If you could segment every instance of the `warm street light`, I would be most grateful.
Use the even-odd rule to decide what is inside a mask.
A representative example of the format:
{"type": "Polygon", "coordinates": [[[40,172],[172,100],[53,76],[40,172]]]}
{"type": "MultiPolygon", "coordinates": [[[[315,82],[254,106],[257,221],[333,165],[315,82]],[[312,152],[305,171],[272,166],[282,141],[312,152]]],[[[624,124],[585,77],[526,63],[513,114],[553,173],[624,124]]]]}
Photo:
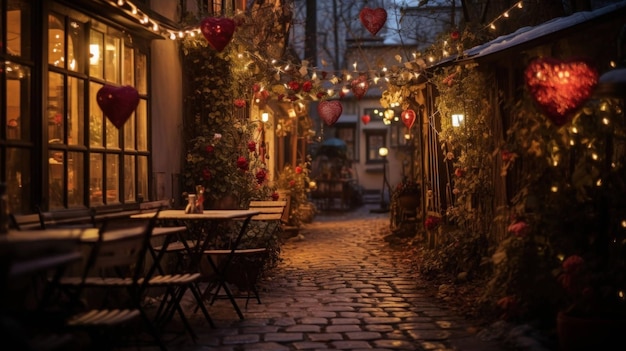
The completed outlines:
{"type": "Polygon", "coordinates": [[[378,150],[378,153],[381,157],[383,161],[383,181],[381,189],[381,193],[380,208],[371,210],[370,212],[380,213],[384,213],[389,211],[389,207],[385,197],[385,188],[387,188],[388,195],[391,196],[390,191],[390,186],[387,179],[386,174],[387,156],[389,152],[388,148],[384,147],[380,147],[378,150]]]}
{"type": "Polygon", "coordinates": [[[269,120],[269,113],[265,112],[264,111],[261,115],[261,120],[263,123],[267,123],[269,120]]]}
{"type": "Polygon", "coordinates": [[[379,155],[384,158],[388,155],[388,149],[385,147],[380,147],[378,151],[379,155]]]}

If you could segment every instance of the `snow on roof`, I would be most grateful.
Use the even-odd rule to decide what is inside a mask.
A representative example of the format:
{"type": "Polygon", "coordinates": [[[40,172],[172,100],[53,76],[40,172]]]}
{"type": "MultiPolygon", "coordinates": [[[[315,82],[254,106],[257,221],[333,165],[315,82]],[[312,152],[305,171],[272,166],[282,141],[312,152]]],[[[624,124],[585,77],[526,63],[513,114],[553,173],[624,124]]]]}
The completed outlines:
{"type": "Polygon", "coordinates": [[[592,20],[626,7],[626,0],[610,5],[591,11],[578,12],[566,17],[555,18],[544,23],[533,27],[523,27],[510,34],[503,35],[491,41],[471,48],[464,51],[463,55],[442,60],[434,66],[437,66],[452,61],[473,59],[486,56],[509,49],[522,44],[563,30],[592,20]]]}

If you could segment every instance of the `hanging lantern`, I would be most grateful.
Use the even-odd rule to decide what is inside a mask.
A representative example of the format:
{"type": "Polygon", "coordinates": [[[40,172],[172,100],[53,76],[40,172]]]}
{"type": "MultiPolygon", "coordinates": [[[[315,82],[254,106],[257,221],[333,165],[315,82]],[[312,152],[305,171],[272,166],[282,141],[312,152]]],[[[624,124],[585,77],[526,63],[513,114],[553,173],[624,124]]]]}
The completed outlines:
{"type": "Polygon", "coordinates": [[[415,111],[411,109],[407,109],[407,110],[402,111],[401,116],[402,121],[405,126],[409,129],[412,127],[416,119],[416,115],[415,111]]]}
{"type": "Polygon", "coordinates": [[[365,115],[361,116],[362,123],[365,125],[366,125],[370,122],[371,118],[370,115],[365,115]]]}

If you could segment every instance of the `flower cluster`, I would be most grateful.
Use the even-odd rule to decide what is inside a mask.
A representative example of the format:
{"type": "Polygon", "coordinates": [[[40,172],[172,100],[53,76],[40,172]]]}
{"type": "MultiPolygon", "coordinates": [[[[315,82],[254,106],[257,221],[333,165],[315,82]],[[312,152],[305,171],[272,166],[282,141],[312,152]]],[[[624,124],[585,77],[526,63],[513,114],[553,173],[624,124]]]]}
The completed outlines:
{"type": "Polygon", "coordinates": [[[395,192],[397,195],[414,194],[420,194],[421,192],[421,188],[420,184],[416,181],[411,179],[406,178],[396,185],[395,192]]]}
{"type": "Polygon", "coordinates": [[[433,216],[431,215],[426,218],[424,225],[427,230],[433,230],[437,228],[440,224],[441,222],[441,218],[437,216],[433,216]]]}

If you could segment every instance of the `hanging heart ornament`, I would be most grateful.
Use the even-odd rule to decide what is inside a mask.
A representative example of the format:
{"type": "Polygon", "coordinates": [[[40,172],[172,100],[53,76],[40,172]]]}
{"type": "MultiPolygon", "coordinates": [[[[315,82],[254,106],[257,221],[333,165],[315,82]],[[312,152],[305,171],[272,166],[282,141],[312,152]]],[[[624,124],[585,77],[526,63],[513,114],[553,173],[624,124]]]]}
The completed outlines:
{"type": "Polygon", "coordinates": [[[331,101],[323,101],[319,103],[317,109],[319,115],[326,124],[326,125],[331,126],[336,123],[341,115],[343,109],[341,103],[335,99],[331,101]]]}
{"type": "Polygon", "coordinates": [[[387,18],[387,14],[386,10],[382,8],[378,8],[372,9],[373,8],[364,7],[360,12],[359,16],[360,20],[363,25],[372,35],[376,35],[386,22],[387,18]]]}
{"type": "Polygon", "coordinates": [[[369,84],[367,80],[367,76],[362,75],[357,78],[351,81],[351,89],[357,98],[357,99],[361,99],[365,94],[369,88],[369,84]]]}
{"type": "Polygon", "coordinates": [[[370,122],[371,119],[370,115],[362,115],[361,118],[363,124],[366,125],[370,122]]]}
{"type": "Polygon", "coordinates": [[[574,112],[583,105],[586,100],[590,97],[598,81],[598,72],[584,61],[565,61],[552,58],[540,58],[530,62],[525,71],[526,84],[532,97],[546,115],[557,126],[561,126],[569,122],[573,117],[574,112]]]}
{"type": "Polygon", "coordinates": [[[406,109],[408,110],[403,110],[401,113],[401,119],[404,125],[409,129],[412,127],[416,119],[416,115],[415,111],[411,109],[406,109]]]}
{"type": "Polygon", "coordinates": [[[110,85],[106,85],[99,89],[96,96],[97,103],[105,115],[112,123],[116,128],[120,129],[130,117],[137,107],[139,100],[139,96],[138,91],[133,87],[129,86],[115,87],[110,85]]]}
{"type": "Polygon", "coordinates": [[[236,25],[232,19],[224,18],[208,17],[202,20],[200,28],[202,33],[211,47],[220,52],[225,48],[232,38],[236,25]]]}

